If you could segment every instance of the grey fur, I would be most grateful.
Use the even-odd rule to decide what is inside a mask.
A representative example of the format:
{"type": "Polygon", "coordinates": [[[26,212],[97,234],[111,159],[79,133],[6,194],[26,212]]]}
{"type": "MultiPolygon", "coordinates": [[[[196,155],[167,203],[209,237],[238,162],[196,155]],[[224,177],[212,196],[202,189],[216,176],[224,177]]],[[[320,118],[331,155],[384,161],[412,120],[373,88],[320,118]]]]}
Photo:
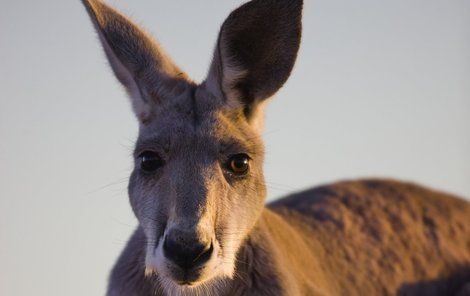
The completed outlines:
{"type": "Polygon", "coordinates": [[[168,58],[153,40],[129,20],[99,0],[83,0],[94,24],[114,72],[129,93],[140,124],[139,135],[135,149],[135,167],[129,182],[129,199],[139,225],[111,272],[108,296],[175,295],[365,295],[421,294],[425,291],[438,291],[452,295],[470,281],[470,205],[463,200],[414,185],[391,181],[370,180],[340,183],[303,192],[265,206],[265,187],[262,167],[264,151],[260,137],[263,103],[283,85],[293,68],[300,42],[302,0],[253,0],[233,12],[223,24],[214,53],[214,59],[206,81],[199,85],[192,82],[168,58]],[[209,260],[201,266],[184,271],[165,257],[161,247],[169,235],[176,233],[180,241],[214,245],[214,251],[209,260]],[[227,169],[228,158],[239,153],[248,154],[251,160],[248,176],[237,177],[227,169]],[[151,175],[139,169],[142,151],[153,151],[161,156],[165,165],[151,175]]]}

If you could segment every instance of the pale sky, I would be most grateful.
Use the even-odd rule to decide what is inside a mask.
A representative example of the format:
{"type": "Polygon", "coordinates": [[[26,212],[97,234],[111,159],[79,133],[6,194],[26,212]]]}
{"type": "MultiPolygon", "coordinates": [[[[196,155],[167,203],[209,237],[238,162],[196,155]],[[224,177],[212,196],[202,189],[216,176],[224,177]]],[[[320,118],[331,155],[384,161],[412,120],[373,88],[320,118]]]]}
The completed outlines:
{"type": "MultiPolygon", "coordinates": [[[[0,245],[0,295],[103,295],[109,270],[136,224],[128,205],[126,189],[137,125],[124,93],[109,69],[89,19],[79,1],[50,0],[46,1],[2,1],[0,16],[0,245]]],[[[267,151],[265,167],[270,199],[278,198],[290,192],[340,179],[381,176],[410,180],[470,198],[470,0],[355,0],[306,0],[302,49],[291,79],[269,105],[264,137],[267,151]]],[[[152,32],[177,63],[196,80],[201,81],[206,73],[219,26],[230,11],[243,1],[202,0],[198,1],[116,0],[112,2],[152,32]]]]}

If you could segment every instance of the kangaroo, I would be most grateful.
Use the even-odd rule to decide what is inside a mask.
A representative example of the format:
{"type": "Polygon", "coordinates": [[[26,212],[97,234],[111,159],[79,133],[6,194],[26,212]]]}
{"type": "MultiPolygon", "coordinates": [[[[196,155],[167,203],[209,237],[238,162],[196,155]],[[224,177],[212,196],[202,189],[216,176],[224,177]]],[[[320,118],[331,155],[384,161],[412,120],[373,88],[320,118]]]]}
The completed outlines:
{"type": "Polygon", "coordinates": [[[93,23],[113,71],[128,93],[139,124],[139,132],[134,151],[135,166],[131,174],[128,189],[131,206],[139,224],[111,272],[107,295],[408,295],[470,295],[470,204],[463,199],[406,182],[374,179],[339,182],[304,191],[265,205],[266,190],[263,175],[263,143],[261,137],[264,104],[285,84],[293,68],[301,40],[301,23],[303,2],[299,0],[252,0],[233,11],[224,22],[220,30],[207,77],[202,83],[196,83],[175,65],[156,42],[145,32],[123,15],[99,0],[82,0],[93,23]]]}

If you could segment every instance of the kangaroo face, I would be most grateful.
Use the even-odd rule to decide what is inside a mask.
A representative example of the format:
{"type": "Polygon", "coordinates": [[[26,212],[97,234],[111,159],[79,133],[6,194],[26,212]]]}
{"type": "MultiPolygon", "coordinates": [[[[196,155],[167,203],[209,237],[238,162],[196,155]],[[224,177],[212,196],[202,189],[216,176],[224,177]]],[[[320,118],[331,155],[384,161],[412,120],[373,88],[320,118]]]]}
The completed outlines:
{"type": "Polygon", "coordinates": [[[113,71],[128,93],[140,125],[135,151],[135,167],[130,178],[129,193],[132,208],[146,236],[146,254],[145,271],[157,275],[161,285],[169,293],[188,290],[234,276],[236,269],[236,254],[262,212],[265,190],[262,171],[263,147],[260,137],[264,102],[284,84],[293,68],[300,42],[302,0],[254,0],[241,6],[226,19],[220,31],[208,76],[202,84],[195,84],[170,60],[155,41],[120,13],[98,0],[82,0],[91,18],[113,71]]]}
{"type": "Polygon", "coordinates": [[[141,127],[135,150],[135,166],[129,185],[129,193],[132,207],[148,239],[147,248],[147,269],[157,272],[160,278],[170,283],[174,282],[183,285],[192,285],[219,277],[229,277],[233,276],[236,251],[257,219],[263,206],[265,191],[262,172],[263,148],[258,132],[251,127],[239,112],[227,109],[202,86],[189,86],[166,106],[158,110],[153,121],[149,125],[141,127]]]}

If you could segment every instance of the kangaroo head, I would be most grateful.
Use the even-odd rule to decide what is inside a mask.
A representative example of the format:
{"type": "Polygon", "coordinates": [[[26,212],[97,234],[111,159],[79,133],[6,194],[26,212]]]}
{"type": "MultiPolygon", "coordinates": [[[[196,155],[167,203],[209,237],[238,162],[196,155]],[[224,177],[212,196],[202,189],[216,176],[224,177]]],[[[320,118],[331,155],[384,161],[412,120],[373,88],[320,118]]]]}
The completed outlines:
{"type": "Polygon", "coordinates": [[[230,14],[221,28],[206,81],[199,84],[192,81],[175,65],[149,36],[121,14],[98,0],[83,0],[99,36],[112,69],[129,94],[134,111],[139,121],[139,134],[135,149],[135,164],[128,187],[131,206],[147,238],[146,271],[156,275],[165,289],[188,289],[234,276],[237,251],[263,211],[265,195],[263,172],[263,144],[260,136],[264,102],[284,84],[293,68],[300,42],[302,0],[255,0],[245,4],[230,14]]]}

